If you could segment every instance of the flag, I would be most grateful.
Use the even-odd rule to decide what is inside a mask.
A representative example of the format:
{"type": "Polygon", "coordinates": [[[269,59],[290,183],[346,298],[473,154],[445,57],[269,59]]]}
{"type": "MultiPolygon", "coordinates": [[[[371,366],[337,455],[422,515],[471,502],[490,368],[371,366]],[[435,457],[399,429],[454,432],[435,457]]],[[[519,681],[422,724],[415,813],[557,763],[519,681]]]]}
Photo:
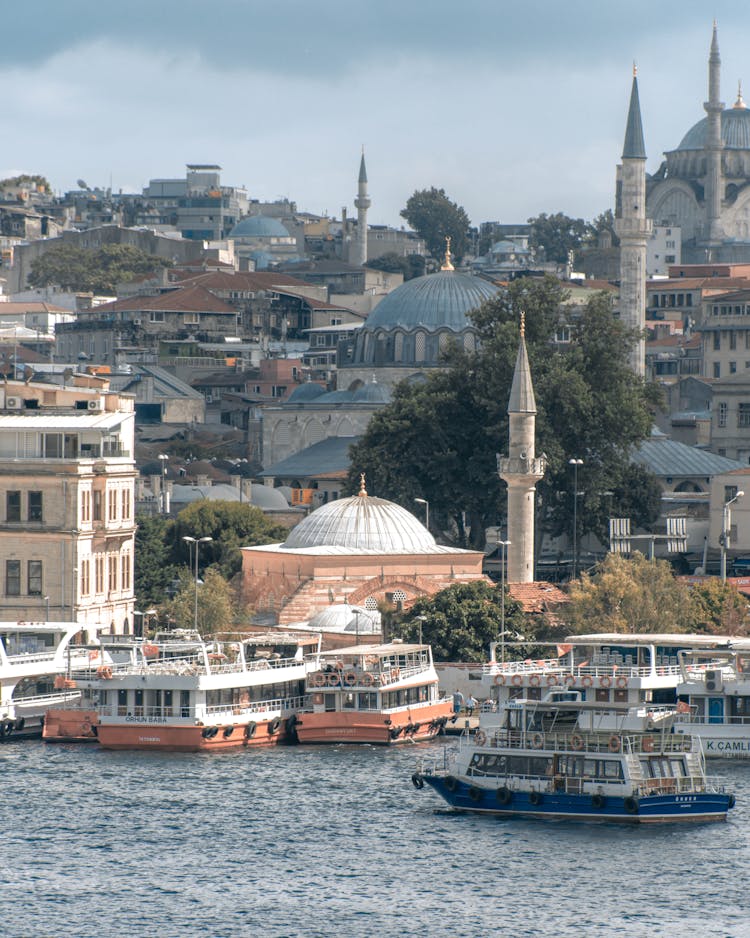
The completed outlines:
{"type": "Polygon", "coordinates": [[[690,708],[689,704],[681,700],[677,702],[676,710],[680,713],[690,713],[690,708]]]}
{"type": "Polygon", "coordinates": [[[613,675],[615,675],[617,671],[619,666],[616,664],[614,664],[612,669],[613,673],[613,675]]]}
{"type": "Polygon", "coordinates": [[[579,670],[585,667],[589,664],[589,660],[588,659],[584,661],[581,661],[578,665],[579,670]]]}
{"type": "Polygon", "coordinates": [[[557,644],[557,657],[559,658],[570,652],[573,648],[573,644],[557,644]]]}

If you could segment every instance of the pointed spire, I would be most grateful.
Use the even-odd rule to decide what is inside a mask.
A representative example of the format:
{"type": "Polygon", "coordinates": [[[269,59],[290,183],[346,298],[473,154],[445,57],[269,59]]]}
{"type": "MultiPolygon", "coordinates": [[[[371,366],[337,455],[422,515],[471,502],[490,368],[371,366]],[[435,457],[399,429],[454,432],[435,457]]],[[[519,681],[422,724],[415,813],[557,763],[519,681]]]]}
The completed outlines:
{"type": "Polygon", "coordinates": [[[511,414],[516,413],[537,414],[535,399],[525,340],[525,313],[521,312],[520,341],[510,394],[507,412],[511,414]]]}
{"type": "Polygon", "coordinates": [[[366,171],[364,150],[364,146],[363,144],[362,149],[361,161],[360,165],[358,182],[361,184],[363,183],[367,183],[367,175],[366,171]]]}
{"type": "Polygon", "coordinates": [[[719,55],[718,32],[717,22],[714,18],[713,24],[712,39],[711,43],[710,52],[711,57],[715,56],[718,57],[719,55]]]}
{"type": "Polygon", "coordinates": [[[360,490],[358,494],[361,497],[367,497],[367,493],[365,485],[365,474],[361,472],[360,479],[360,490]]]}
{"type": "Polygon", "coordinates": [[[454,267],[452,263],[452,257],[450,248],[451,246],[451,236],[445,236],[446,248],[443,264],[441,266],[441,271],[454,271],[454,267]]]}
{"type": "Polygon", "coordinates": [[[622,159],[646,159],[642,122],[641,117],[636,69],[634,64],[631,94],[622,159]]]}
{"type": "Polygon", "coordinates": [[[746,105],[742,96],[742,82],[740,79],[738,82],[738,88],[737,99],[733,105],[733,109],[746,109],[746,105]]]}

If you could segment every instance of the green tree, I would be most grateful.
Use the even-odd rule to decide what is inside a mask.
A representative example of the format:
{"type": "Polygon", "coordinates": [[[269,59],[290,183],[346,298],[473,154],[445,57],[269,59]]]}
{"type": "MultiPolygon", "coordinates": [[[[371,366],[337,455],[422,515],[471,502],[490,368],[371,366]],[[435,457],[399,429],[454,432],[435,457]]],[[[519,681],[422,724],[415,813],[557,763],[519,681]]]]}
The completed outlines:
{"type": "Polygon", "coordinates": [[[241,547],[272,543],[284,540],[288,532],[286,527],[270,521],[259,508],[248,504],[218,500],[205,500],[191,503],[177,515],[174,532],[174,558],[189,562],[188,544],[182,540],[186,536],[197,538],[211,537],[213,541],[200,545],[199,561],[201,568],[215,565],[223,576],[230,580],[241,568],[241,547]]]}
{"type": "MultiPolygon", "coordinates": [[[[207,569],[202,576],[203,582],[198,584],[197,601],[197,626],[201,636],[229,630],[235,618],[233,609],[234,599],[230,585],[216,569],[207,569]]],[[[195,628],[195,614],[196,586],[195,581],[188,571],[184,570],[179,577],[180,585],[174,598],[163,604],[162,611],[165,617],[178,628],[195,628]]]]}
{"type": "Polygon", "coordinates": [[[562,264],[567,263],[571,251],[575,258],[590,232],[590,228],[583,219],[575,219],[559,212],[550,216],[544,213],[528,219],[528,223],[533,227],[529,241],[531,247],[537,252],[543,252],[545,259],[562,264]]]}
{"type": "Polygon", "coordinates": [[[656,632],[682,633],[694,631],[696,625],[695,606],[688,586],[675,578],[668,562],[659,560],[649,561],[641,553],[635,553],[631,559],[609,553],[593,575],[583,573],[580,579],[571,583],[568,603],[560,611],[571,632],[582,633],[593,632],[643,633],[656,632]]]}
{"type": "Polygon", "coordinates": [[[446,248],[446,237],[451,237],[451,252],[457,263],[461,262],[469,247],[469,233],[470,221],[464,209],[456,203],[450,200],[443,189],[433,188],[415,191],[409,199],[400,214],[425,242],[432,257],[436,259],[443,259],[446,248]]]}
{"type": "Polygon", "coordinates": [[[10,177],[0,180],[0,192],[7,187],[12,187],[26,185],[30,185],[45,193],[52,193],[52,188],[48,180],[44,176],[37,174],[22,174],[14,177],[10,177]]]}
{"type": "Polygon", "coordinates": [[[400,255],[394,252],[389,252],[367,261],[367,267],[388,272],[402,273],[405,281],[425,274],[425,259],[420,255],[413,254],[406,256],[400,255]]]}
{"type": "Polygon", "coordinates": [[[139,515],[136,519],[137,525],[135,539],[134,570],[134,586],[136,601],[140,610],[144,611],[149,607],[161,604],[165,598],[171,581],[178,576],[179,568],[170,560],[173,551],[175,522],[162,515],[139,515]]]}
{"type": "Polygon", "coordinates": [[[600,233],[607,232],[611,235],[613,247],[619,245],[619,239],[615,232],[615,223],[612,209],[608,209],[603,212],[594,218],[589,227],[589,235],[588,240],[595,245],[600,233]]]}
{"type": "Polygon", "coordinates": [[[717,578],[712,578],[691,586],[691,597],[694,606],[696,626],[698,630],[713,634],[742,636],[747,635],[750,625],[747,599],[732,585],[717,578]]]}
{"type": "MultiPolygon", "coordinates": [[[[488,661],[490,643],[499,640],[502,629],[502,595],[499,587],[491,586],[482,580],[451,586],[428,598],[418,598],[404,618],[393,625],[394,634],[408,641],[417,641],[421,630],[423,642],[431,644],[435,661],[488,661]]],[[[520,604],[508,596],[506,587],[505,610],[505,623],[506,639],[510,640],[509,632],[515,638],[516,634],[526,638],[527,622],[520,604]]]]}
{"type": "Polygon", "coordinates": [[[32,262],[28,281],[31,286],[40,287],[55,285],[65,290],[78,291],[91,291],[99,293],[114,293],[118,284],[172,265],[168,260],[151,255],[131,245],[106,245],[96,251],[62,243],[51,248],[32,262]]]}

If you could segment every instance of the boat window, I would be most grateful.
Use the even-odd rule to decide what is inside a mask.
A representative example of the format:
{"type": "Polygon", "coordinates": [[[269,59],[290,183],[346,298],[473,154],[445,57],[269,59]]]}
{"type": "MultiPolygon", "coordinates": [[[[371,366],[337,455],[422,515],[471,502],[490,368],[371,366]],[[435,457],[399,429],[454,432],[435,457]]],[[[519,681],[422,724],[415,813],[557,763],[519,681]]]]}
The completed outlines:
{"type": "Polygon", "coordinates": [[[613,696],[614,702],[619,703],[628,703],[628,691],[625,687],[625,689],[614,689],[613,696]]]}
{"type": "Polygon", "coordinates": [[[359,700],[358,707],[362,710],[373,710],[377,709],[377,692],[360,692],[358,696],[359,700]]]}
{"type": "Polygon", "coordinates": [[[187,690],[181,690],[180,693],[180,698],[181,717],[188,717],[190,714],[190,692],[187,690]]]}
{"type": "Polygon", "coordinates": [[[593,759],[585,759],[583,767],[583,775],[591,777],[597,777],[597,761],[593,759]]]}
{"type": "Polygon", "coordinates": [[[673,777],[669,758],[664,757],[651,759],[653,772],[653,777],[659,777],[666,778],[673,777]]]}
{"type": "Polygon", "coordinates": [[[610,693],[609,689],[597,688],[595,692],[595,701],[598,703],[608,703],[610,700],[610,693]]]}
{"type": "Polygon", "coordinates": [[[336,695],[333,693],[325,693],[325,712],[336,712],[336,695]]]}
{"type": "Polygon", "coordinates": [[[652,774],[650,765],[649,760],[645,759],[641,759],[640,762],[642,773],[644,778],[648,778],[652,777],[652,774]]]}
{"type": "Polygon", "coordinates": [[[697,717],[701,717],[705,716],[705,697],[692,696],[690,699],[691,708],[694,708],[694,715],[697,717]]]}
{"type": "Polygon", "coordinates": [[[672,773],[673,777],[683,777],[687,775],[683,759],[672,759],[670,761],[672,773]]]}
{"type": "Polygon", "coordinates": [[[615,778],[621,779],[623,777],[622,766],[619,759],[610,759],[601,761],[601,769],[599,777],[608,778],[606,779],[615,778]]]}
{"type": "Polygon", "coordinates": [[[345,693],[343,696],[343,707],[347,709],[355,709],[355,695],[352,693],[345,693]]]}

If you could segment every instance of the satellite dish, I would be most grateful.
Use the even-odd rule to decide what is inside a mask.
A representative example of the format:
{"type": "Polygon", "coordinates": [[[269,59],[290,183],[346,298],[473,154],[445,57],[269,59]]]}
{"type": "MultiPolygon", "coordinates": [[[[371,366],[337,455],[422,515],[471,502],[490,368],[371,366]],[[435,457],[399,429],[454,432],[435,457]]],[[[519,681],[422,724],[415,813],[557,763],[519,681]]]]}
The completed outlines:
{"type": "Polygon", "coordinates": [[[89,188],[85,181],[82,179],[78,179],[77,181],[77,185],[82,189],[88,190],[89,188]]]}

